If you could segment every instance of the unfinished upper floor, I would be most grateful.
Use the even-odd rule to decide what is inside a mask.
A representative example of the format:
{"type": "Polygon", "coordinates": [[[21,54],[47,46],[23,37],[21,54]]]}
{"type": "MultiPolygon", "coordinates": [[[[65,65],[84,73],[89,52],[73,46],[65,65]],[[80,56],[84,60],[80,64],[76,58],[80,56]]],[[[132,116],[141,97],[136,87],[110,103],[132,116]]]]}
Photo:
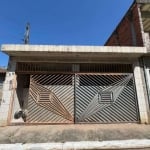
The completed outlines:
{"type": "Polygon", "coordinates": [[[129,9],[112,34],[106,42],[105,45],[108,46],[146,46],[150,52],[150,0],[135,0],[134,2],[129,9]]]}

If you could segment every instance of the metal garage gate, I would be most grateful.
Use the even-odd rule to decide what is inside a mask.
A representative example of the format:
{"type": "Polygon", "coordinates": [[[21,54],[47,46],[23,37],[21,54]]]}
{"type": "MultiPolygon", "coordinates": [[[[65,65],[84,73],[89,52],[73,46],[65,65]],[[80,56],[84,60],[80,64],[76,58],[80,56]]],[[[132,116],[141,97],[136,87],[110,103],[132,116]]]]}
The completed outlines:
{"type": "MultiPolygon", "coordinates": [[[[132,71],[132,65],[118,64],[80,64],[79,67],[73,65],[73,70],[69,73],[68,69],[66,72],[57,73],[39,74],[41,73],[36,74],[36,67],[32,67],[30,64],[30,68],[34,68],[34,73],[30,77],[29,95],[28,102],[28,116],[26,122],[29,123],[112,123],[135,122],[139,122],[138,108],[137,103],[135,87],[134,79],[132,71]]],[[[25,72],[27,70],[22,70],[25,72]]],[[[51,68],[54,70],[54,67],[51,68]]],[[[32,70],[29,71],[32,73],[32,70]]]]}
{"type": "Polygon", "coordinates": [[[136,97],[134,84],[133,79],[133,74],[131,73],[129,74],[91,74],[78,74],[76,75],[75,102],[75,121],[81,123],[87,122],[88,123],[105,123],[126,122],[137,122],[138,120],[137,102],[136,97]]]}
{"type": "Polygon", "coordinates": [[[27,122],[32,123],[73,123],[74,121],[74,87],[72,83],[72,75],[58,74],[52,74],[48,75],[31,75],[30,80],[30,86],[28,104],[28,113],[27,122]]]}

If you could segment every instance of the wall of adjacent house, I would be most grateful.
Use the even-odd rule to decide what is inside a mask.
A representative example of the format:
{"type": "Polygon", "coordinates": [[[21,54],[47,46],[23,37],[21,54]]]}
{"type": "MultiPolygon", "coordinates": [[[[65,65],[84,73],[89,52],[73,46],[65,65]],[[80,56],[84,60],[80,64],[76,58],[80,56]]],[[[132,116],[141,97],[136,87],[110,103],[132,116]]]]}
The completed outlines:
{"type": "Polygon", "coordinates": [[[16,85],[16,81],[15,68],[16,66],[15,62],[9,61],[8,71],[7,71],[4,83],[3,84],[2,93],[3,91],[2,98],[2,99],[0,107],[0,126],[3,126],[8,125],[8,124],[10,120],[11,113],[12,103],[14,95],[14,93],[16,85]]]}
{"type": "Polygon", "coordinates": [[[125,16],[115,30],[108,40],[105,45],[108,46],[143,46],[143,42],[141,30],[139,18],[139,14],[138,9],[139,5],[138,4],[134,4],[129,10],[125,16]]]}
{"type": "Polygon", "coordinates": [[[2,98],[3,85],[5,79],[6,73],[0,73],[0,104],[1,106],[2,98]]]}

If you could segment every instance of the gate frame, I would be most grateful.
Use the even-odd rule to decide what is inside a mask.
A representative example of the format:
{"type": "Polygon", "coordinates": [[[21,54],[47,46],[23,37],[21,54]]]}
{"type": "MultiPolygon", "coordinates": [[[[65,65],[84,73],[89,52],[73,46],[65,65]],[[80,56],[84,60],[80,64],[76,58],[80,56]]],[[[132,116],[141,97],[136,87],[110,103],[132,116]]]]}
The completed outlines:
{"type": "MultiPolygon", "coordinates": [[[[57,123],[15,123],[15,124],[57,124],[57,123]]],[[[70,72],[67,73],[67,72],[61,74],[73,74],[75,76],[76,74],[93,74],[93,73],[73,73],[74,72],[70,73],[70,72]]],[[[76,95],[74,91],[74,105],[75,105],[75,99],[76,99],[76,95]]],[[[136,101],[137,104],[136,105],[137,105],[137,109],[139,113],[138,100],[136,101]]],[[[75,117],[74,117],[74,122],[72,124],[77,124],[75,117]]],[[[74,107],[74,115],[76,111],[76,107],[74,107]]],[[[101,74],[102,75],[102,74],[106,74],[106,73],[95,73],[95,74],[101,74]]],[[[119,74],[119,73],[110,73],[110,74],[119,74]]],[[[139,120],[140,121],[140,118],[138,114],[139,120]]],[[[135,80],[133,79],[134,83],[135,83],[135,80]]],[[[124,74],[124,73],[120,73],[120,74],[124,74]]],[[[75,83],[74,84],[76,84],[75,80],[74,81],[75,83]]],[[[10,121],[10,124],[11,124],[11,121],[10,121]]],[[[94,123],[94,124],[97,124],[97,123],[94,123]]],[[[75,88],[73,89],[76,90],[75,88]]],[[[39,74],[41,74],[40,72],[39,74]]],[[[14,123],[12,123],[13,125],[14,123]]],[[[125,123],[125,122],[122,122],[125,123]]],[[[120,122],[120,123],[122,123],[120,122]]],[[[24,74],[24,73],[23,73],[24,74]]],[[[43,73],[42,73],[43,74],[43,73]]],[[[49,73],[48,73],[49,74],[49,73]]],[[[50,73],[51,74],[51,73],[50,73]]],[[[134,75],[134,74],[133,75],[134,75]]],[[[76,87],[76,86],[75,87],[76,87]]],[[[135,86],[134,87],[135,87],[135,86]]],[[[83,123],[83,122],[82,122],[83,123]]],[[[59,123],[58,123],[59,124],[59,123]]],[[[80,123],[79,123],[80,124],[80,123]]],[[[92,124],[92,123],[91,123],[92,124]]],[[[111,124],[111,123],[110,123],[111,124]]]]}

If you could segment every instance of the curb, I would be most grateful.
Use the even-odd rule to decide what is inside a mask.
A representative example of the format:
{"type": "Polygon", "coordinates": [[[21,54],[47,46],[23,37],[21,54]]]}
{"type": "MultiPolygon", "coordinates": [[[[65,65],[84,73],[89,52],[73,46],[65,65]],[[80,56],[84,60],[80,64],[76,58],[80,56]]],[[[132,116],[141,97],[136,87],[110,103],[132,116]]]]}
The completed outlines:
{"type": "Polygon", "coordinates": [[[109,149],[115,150],[120,149],[135,149],[150,148],[150,140],[146,139],[141,139],[143,140],[127,140],[109,141],[104,141],[100,142],[92,141],[74,142],[56,143],[46,143],[24,144],[20,143],[14,144],[0,144],[0,150],[97,150],[104,149],[102,150],[109,149]]]}

